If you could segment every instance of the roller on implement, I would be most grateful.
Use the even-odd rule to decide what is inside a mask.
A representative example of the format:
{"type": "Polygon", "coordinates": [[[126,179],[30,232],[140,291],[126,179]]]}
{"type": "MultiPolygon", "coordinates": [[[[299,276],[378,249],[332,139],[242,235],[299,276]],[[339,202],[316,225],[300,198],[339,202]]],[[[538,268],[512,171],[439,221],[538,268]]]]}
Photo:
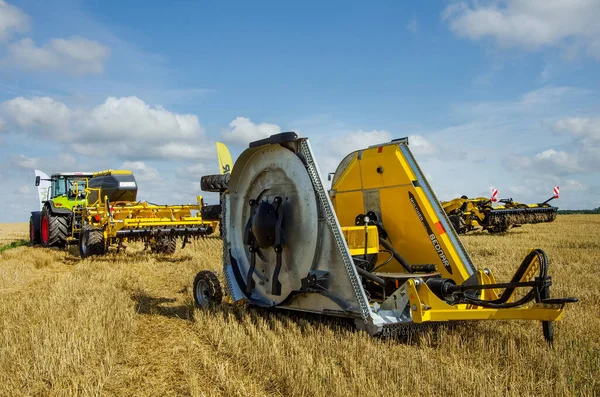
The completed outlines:
{"type": "MultiPolygon", "coordinates": [[[[308,140],[288,131],[251,144],[236,161],[226,188],[222,193],[223,243],[223,272],[232,302],[245,302],[262,307],[294,310],[353,319],[357,327],[373,335],[403,333],[420,325],[463,320],[536,320],[542,322],[544,338],[553,340],[553,322],[562,318],[566,303],[577,302],[576,298],[551,298],[550,293],[551,279],[548,273],[548,258],[540,248],[529,251],[509,282],[498,283],[490,269],[475,267],[409,149],[407,139],[397,140],[350,153],[337,167],[330,192],[325,189],[308,140]]],[[[203,270],[195,278],[193,291],[196,304],[201,307],[221,302],[222,292],[215,273],[203,270]]]]}
{"type": "MultiPolygon", "coordinates": [[[[511,198],[497,200],[504,205],[493,206],[493,202],[496,201],[495,197],[489,198],[482,197],[470,199],[466,196],[442,202],[442,207],[456,231],[461,234],[477,230],[486,230],[491,233],[503,233],[512,227],[516,227],[526,224],[534,224],[544,222],[553,222],[556,218],[558,208],[550,205],[550,201],[558,197],[558,187],[554,187],[555,194],[550,198],[542,203],[534,204],[524,204],[516,202],[511,198]]],[[[498,190],[494,189],[496,195],[498,190]]]]}
{"type": "Polygon", "coordinates": [[[94,173],[68,173],[54,174],[49,178],[40,171],[36,171],[36,185],[40,191],[41,211],[33,212],[30,224],[32,244],[40,243],[47,247],[53,246],[62,247],[78,245],[81,258],[105,254],[111,246],[115,246],[118,251],[125,247],[123,242],[141,241],[153,252],[164,254],[171,254],[175,252],[178,238],[182,238],[182,249],[191,238],[196,238],[212,234],[219,222],[216,217],[206,216],[208,212],[201,196],[196,196],[197,204],[173,205],[159,205],[137,200],[138,186],[132,172],[125,170],[108,170],[94,173]]]}

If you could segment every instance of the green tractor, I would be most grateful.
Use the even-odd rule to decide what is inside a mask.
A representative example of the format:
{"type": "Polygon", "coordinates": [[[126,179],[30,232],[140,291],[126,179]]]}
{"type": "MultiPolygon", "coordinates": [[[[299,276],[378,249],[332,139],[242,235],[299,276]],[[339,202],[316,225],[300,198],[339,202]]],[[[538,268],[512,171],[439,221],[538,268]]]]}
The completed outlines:
{"type": "Polygon", "coordinates": [[[35,184],[38,189],[40,204],[40,211],[31,211],[30,224],[30,241],[31,245],[40,244],[45,247],[65,247],[72,236],[73,208],[85,203],[85,191],[86,178],[91,178],[94,174],[90,172],[75,172],[55,173],[50,176],[39,170],[35,170],[36,177],[35,184]]]}

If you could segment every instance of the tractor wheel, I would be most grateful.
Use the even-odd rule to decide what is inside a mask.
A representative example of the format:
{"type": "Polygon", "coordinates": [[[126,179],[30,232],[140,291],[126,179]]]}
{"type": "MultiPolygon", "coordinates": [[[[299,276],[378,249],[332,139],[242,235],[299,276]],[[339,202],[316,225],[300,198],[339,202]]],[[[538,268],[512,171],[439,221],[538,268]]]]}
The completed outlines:
{"type": "Polygon", "coordinates": [[[208,192],[223,192],[227,190],[230,178],[230,174],[218,174],[216,175],[206,175],[201,178],[201,190],[208,192]]]}
{"type": "Polygon", "coordinates": [[[32,245],[36,245],[40,243],[40,232],[38,228],[37,230],[33,221],[33,217],[30,217],[30,222],[29,226],[30,230],[30,244],[32,245]]]}
{"type": "Polygon", "coordinates": [[[171,255],[175,253],[177,244],[176,239],[162,238],[152,245],[152,252],[165,255],[171,255]]]}
{"type": "Polygon", "coordinates": [[[202,207],[201,212],[201,216],[203,220],[220,220],[221,218],[221,205],[207,205],[202,207]]]}
{"type": "Polygon", "coordinates": [[[79,244],[79,249],[80,255],[82,259],[95,255],[104,255],[106,251],[105,247],[104,234],[102,230],[94,228],[89,225],[85,225],[80,233],[79,244]]]}
{"type": "Polygon", "coordinates": [[[196,306],[200,308],[205,308],[212,305],[217,305],[222,302],[223,294],[218,277],[213,271],[201,271],[196,275],[193,286],[193,293],[196,306]]]}
{"type": "Polygon", "coordinates": [[[505,224],[498,224],[500,225],[491,226],[487,228],[488,232],[492,234],[502,234],[507,232],[509,228],[509,225],[505,224]]]}
{"type": "Polygon", "coordinates": [[[465,234],[467,229],[466,224],[463,218],[459,215],[449,215],[448,217],[451,223],[455,230],[458,234],[465,234]]]}
{"type": "Polygon", "coordinates": [[[69,234],[69,223],[68,216],[51,214],[52,213],[48,207],[44,207],[42,211],[40,232],[41,242],[44,247],[50,247],[54,246],[63,247],[66,245],[69,234]]]}

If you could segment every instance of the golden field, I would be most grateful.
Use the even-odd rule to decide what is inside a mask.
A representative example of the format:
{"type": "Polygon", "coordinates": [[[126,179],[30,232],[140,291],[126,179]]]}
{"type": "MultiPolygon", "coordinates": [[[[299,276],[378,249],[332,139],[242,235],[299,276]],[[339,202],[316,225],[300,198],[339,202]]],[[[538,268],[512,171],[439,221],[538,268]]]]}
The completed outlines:
{"type": "MultiPolygon", "coordinates": [[[[467,396],[600,395],[600,215],[561,215],[553,223],[522,226],[502,236],[481,233],[461,237],[477,266],[492,268],[500,281],[509,278],[530,248],[543,247],[549,256],[553,296],[577,296],[581,302],[569,305],[562,321],[556,323],[554,347],[545,344],[540,322],[495,321],[458,324],[425,330],[410,340],[372,338],[341,320],[282,312],[274,313],[249,307],[224,305],[207,311],[194,310],[190,288],[197,271],[205,269],[221,270],[221,240],[215,237],[196,241],[170,258],[142,252],[142,245],[132,244],[126,252],[82,261],[72,252],[23,246],[0,253],[0,396],[320,396],[463,395],[467,396]]],[[[27,224],[0,225],[0,246],[27,237],[27,224]]]]}

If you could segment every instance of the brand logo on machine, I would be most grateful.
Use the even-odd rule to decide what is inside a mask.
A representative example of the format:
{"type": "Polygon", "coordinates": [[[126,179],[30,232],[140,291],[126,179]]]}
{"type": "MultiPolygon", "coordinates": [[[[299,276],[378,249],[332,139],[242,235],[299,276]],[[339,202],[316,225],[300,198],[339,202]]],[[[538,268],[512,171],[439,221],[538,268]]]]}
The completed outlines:
{"type": "Polygon", "coordinates": [[[230,171],[230,166],[229,164],[225,164],[222,168],[223,168],[222,174],[223,172],[223,174],[230,173],[231,169],[230,171]]]}
{"type": "Polygon", "coordinates": [[[410,191],[409,194],[409,199],[418,217],[422,224],[425,228],[428,234],[433,246],[437,253],[442,263],[448,272],[452,275],[452,269],[450,264],[437,238],[423,214],[423,213],[414,196],[410,191]]]}

